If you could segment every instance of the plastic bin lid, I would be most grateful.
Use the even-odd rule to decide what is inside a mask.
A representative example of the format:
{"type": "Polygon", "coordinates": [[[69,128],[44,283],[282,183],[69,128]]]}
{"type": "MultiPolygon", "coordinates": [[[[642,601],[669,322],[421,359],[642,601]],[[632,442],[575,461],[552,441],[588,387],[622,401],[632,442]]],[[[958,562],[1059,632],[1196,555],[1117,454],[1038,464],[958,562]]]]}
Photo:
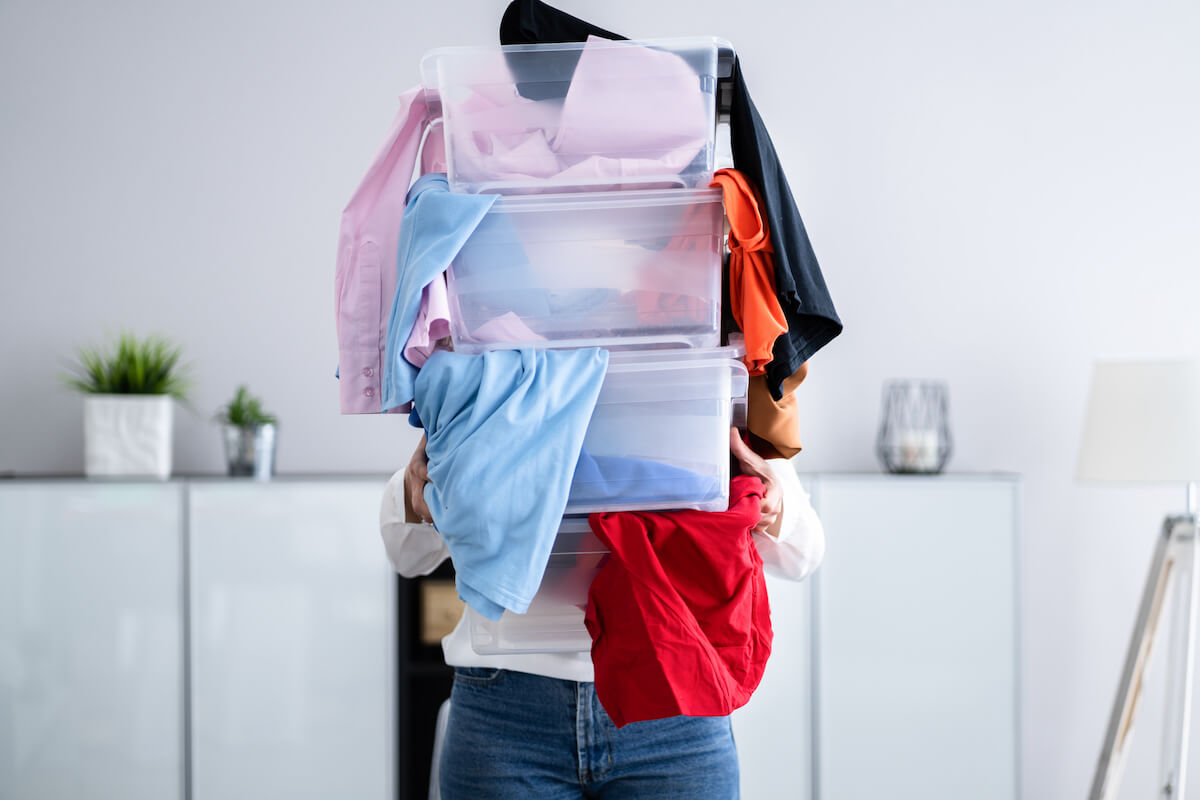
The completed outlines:
{"type": "Polygon", "coordinates": [[[704,348],[679,348],[624,350],[614,350],[609,352],[609,361],[611,365],[637,364],[664,361],[699,362],[722,361],[740,359],[745,356],[745,347],[740,335],[734,336],[729,337],[730,344],[725,346],[704,348]]]}
{"type": "Polygon", "coordinates": [[[589,192],[563,192],[522,195],[502,195],[493,205],[488,213],[511,213],[585,210],[589,211],[606,208],[626,208],[655,207],[723,202],[723,191],[718,188],[696,188],[608,190],[589,192]]]}
{"type": "MultiPolygon", "coordinates": [[[[587,42],[545,43],[493,46],[456,46],[436,48],[426,52],[421,58],[420,67],[423,83],[428,87],[435,87],[437,80],[437,63],[443,59],[497,52],[508,54],[564,53],[599,47],[612,48],[645,47],[669,50],[675,52],[709,49],[715,50],[715,78],[726,79],[730,77],[736,52],[732,44],[727,40],[717,37],[690,36],[686,37],[668,37],[632,40],[613,40],[601,39],[587,42]]],[[[548,75],[547,79],[569,80],[570,74],[548,75]]],[[[573,69],[575,61],[564,62],[573,69]]]]}
{"type": "Polygon", "coordinates": [[[551,551],[551,555],[566,555],[607,553],[608,549],[591,530],[586,515],[564,517],[551,551]]]}

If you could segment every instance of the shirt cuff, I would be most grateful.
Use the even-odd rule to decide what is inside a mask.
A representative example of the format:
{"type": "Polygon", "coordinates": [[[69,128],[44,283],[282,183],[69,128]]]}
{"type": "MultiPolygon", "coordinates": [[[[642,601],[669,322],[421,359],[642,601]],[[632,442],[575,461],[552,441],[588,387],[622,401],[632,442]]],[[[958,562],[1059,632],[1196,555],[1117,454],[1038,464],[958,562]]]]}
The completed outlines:
{"type": "Polygon", "coordinates": [[[338,376],[339,386],[340,408],[342,414],[380,413],[382,409],[380,376],[381,370],[381,356],[378,350],[365,351],[341,350],[339,354],[338,376]]]}
{"type": "Polygon", "coordinates": [[[438,567],[449,555],[445,542],[432,524],[407,522],[405,516],[404,493],[404,470],[400,470],[393,475],[385,488],[380,508],[380,532],[388,559],[396,571],[405,577],[414,577],[428,574],[438,567]]]}
{"type": "Polygon", "coordinates": [[[824,556],[825,542],[823,527],[790,461],[782,459],[767,459],[780,485],[783,498],[780,533],[776,536],[756,531],[754,535],[756,544],[766,570],[777,577],[792,580],[804,580],[818,567],[824,556]]]}
{"type": "Polygon", "coordinates": [[[804,521],[806,508],[811,509],[808,495],[802,486],[791,462],[785,458],[766,459],[766,463],[771,467],[780,486],[782,497],[782,518],[778,535],[766,534],[781,543],[792,537],[797,529],[804,521]]]}

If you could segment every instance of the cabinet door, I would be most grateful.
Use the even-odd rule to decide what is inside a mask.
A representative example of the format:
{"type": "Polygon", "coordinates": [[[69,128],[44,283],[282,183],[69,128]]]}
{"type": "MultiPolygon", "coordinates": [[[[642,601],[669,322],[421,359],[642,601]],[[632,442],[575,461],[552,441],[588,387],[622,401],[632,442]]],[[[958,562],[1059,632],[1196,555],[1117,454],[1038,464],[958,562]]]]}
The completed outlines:
{"type": "Polygon", "coordinates": [[[885,798],[892,800],[1012,800],[1017,796],[1016,547],[1017,484],[1010,479],[864,477],[818,478],[814,498],[827,534],[827,553],[816,575],[816,783],[818,800],[885,798]]]}
{"type": "Polygon", "coordinates": [[[193,483],[190,496],[190,554],[193,799],[200,800],[331,798],[390,800],[394,795],[393,755],[396,697],[395,575],[390,570],[378,535],[378,511],[383,482],[261,483],[193,483]]]}
{"type": "Polygon", "coordinates": [[[175,484],[65,482],[0,484],[0,798],[27,799],[157,800],[183,797],[183,757],[181,488],[175,484]]]}

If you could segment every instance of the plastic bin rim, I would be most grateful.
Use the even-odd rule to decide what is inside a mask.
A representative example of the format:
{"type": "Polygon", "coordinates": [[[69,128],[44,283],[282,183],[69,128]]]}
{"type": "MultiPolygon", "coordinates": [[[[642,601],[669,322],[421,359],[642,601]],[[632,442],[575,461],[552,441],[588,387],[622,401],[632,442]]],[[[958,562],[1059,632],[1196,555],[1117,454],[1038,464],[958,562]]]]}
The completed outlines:
{"type": "Polygon", "coordinates": [[[548,194],[512,195],[501,195],[489,210],[488,214],[586,210],[610,208],[626,208],[657,207],[683,205],[719,204],[723,202],[723,193],[720,188],[693,188],[613,190],[590,192],[563,192],[548,194]]]}
{"type": "Polygon", "coordinates": [[[632,47],[656,47],[680,49],[690,49],[713,48],[718,51],[734,51],[733,45],[726,39],[714,36],[687,36],[683,37],[661,37],[642,39],[610,40],[601,38],[588,42],[565,42],[491,46],[483,45],[470,45],[448,46],[431,49],[423,54],[420,63],[424,74],[426,62],[442,57],[475,53],[491,53],[499,51],[505,53],[542,52],[553,52],[581,50],[585,47],[623,48],[632,47]]]}
{"type": "Polygon", "coordinates": [[[708,369],[727,366],[736,374],[748,372],[742,360],[737,359],[706,358],[672,362],[657,361],[614,363],[610,362],[608,371],[621,373],[628,372],[663,372],[704,368],[708,369]]]}
{"type": "Polygon", "coordinates": [[[580,546],[590,533],[594,535],[589,524],[587,514],[578,516],[564,516],[561,523],[551,550],[550,556],[593,554],[606,553],[610,551],[597,541],[594,549],[586,549],[580,546]],[[562,541],[563,548],[560,549],[560,536],[565,536],[570,542],[562,541]]]}
{"type": "Polygon", "coordinates": [[[697,348],[676,348],[625,350],[609,350],[609,365],[636,363],[670,361],[689,364],[715,362],[722,362],[741,359],[745,354],[744,342],[738,340],[724,346],[697,348]]]}

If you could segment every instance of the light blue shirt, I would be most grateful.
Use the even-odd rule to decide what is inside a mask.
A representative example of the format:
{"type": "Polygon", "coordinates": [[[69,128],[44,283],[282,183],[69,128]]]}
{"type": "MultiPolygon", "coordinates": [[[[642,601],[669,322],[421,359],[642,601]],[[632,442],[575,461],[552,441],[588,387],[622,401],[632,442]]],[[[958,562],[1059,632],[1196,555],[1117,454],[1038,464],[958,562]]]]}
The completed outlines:
{"type": "Polygon", "coordinates": [[[444,174],[432,173],[420,177],[411,188],[400,228],[396,267],[397,284],[387,328],[381,387],[383,412],[412,402],[417,368],[404,359],[403,350],[417,318],[423,288],[446,270],[498,197],[486,194],[475,195],[451,193],[444,174]]]}
{"type": "Polygon", "coordinates": [[[434,352],[416,377],[414,404],[426,431],[429,482],[423,496],[454,561],[459,597],[487,618],[497,620],[505,609],[524,614],[540,583],[564,512],[583,441],[607,369],[608,351],[591,348],[575,350],[507,350],[472,355],[442,351],[434,352]]]}

